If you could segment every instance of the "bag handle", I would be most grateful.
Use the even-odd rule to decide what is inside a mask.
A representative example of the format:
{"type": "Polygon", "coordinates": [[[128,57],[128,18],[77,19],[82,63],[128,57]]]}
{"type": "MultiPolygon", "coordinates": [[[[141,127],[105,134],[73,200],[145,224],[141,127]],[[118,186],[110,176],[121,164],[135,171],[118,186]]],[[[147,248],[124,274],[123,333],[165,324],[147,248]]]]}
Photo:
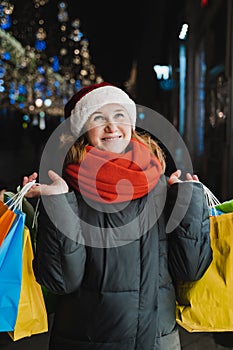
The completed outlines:
{"type": "Polygon", "coordinates": [[[210,210],[210,215],[213,215],[214,212],[214,216],[216,216],[220,215],[218,211],[215,206],[221,204],[221,203],[218,199],[208,187],[202,183],[207,204],[210,210]]]}
{"type": "Polygon", "coordinates": [[[7,204],[9,208],[9,209],[13,210],[17,209],[22,210],[22,207],[23,199],[28,190],[35,184],[36,180],[32,180],[34,181],[29,182],[25,185],[13,196],[4,204],[7,204]]]}

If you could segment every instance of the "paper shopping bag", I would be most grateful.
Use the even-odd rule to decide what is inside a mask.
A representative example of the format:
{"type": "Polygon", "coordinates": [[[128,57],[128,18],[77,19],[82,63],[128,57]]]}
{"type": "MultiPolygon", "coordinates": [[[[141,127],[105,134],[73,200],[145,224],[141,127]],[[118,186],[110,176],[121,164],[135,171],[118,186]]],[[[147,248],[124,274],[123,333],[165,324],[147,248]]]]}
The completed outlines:
{"type": "Polygon", "coordinates": [[[3,202],[0,200],[0,215],[1,217],[3,213],[8,210],[8,206],[3,202]]]}
{"type": "Polygon", "coordinates": [[[216,209],[219,210],[220,210],[225,213],[233,212],[233,199],[229,200],[228,200],[215,206],[216,209]]]}
{"type": "Polygon", "coordinates": [[[48,322],[46,309],[43,295],[41,287],[36,281],[35,278],[32,265],[33,257],[34,259],[30,231],[25,225],[24,229],[23,252],[23,260],[22,281],[19,304],[18,305],[18,312],[16,322],[13,331],[9,332],[9,334],[13,340],[17,340],[35,334],[46,332],[48,331],[48,322]]]}
{"type": "Polygon", "coordinates": [[[13,210],[9,209],[7,205],[0,201],[0,246],[1,246],[4,239],[9,231],[12,224],[16,216],[16,215],[13,210]]]}
{"type": "Polygon", "coordinates": [[[16,216],[12,224],[8,233],[0,247],[0,331],[10,331],[14,329],[15,324],[18,310],[18,306],[20,295],[21,284],[22,276],[22,252],[23,234],[25,219],[25,214],[19,210],[14,210],[16,216]]]}
{"type": "MultiPolygon", "coordinates": [[[[21,206],[21,210],[26,214],[25,223],[25,224],[29,229],[31,237],[33,249],[33,252],[35,252],[35,246],[37,231],[37,225],[38,227],[37,218],[38,214],[37,209],[40,199],[40,197],[37,201],[36,207],[34,208],[30,202],[24,197],[23,197],[20,204],[21,206]]],[[[11,203],[12,198],[14,199],[17,195],[18,194],[10,191],[6,191],[5,194],[6,202],[11,203]]],[[[0,204],[0,216],[1,214],[1,202],[0,204]]]]}
{"type": "Polygon", "coordinates": [[[233,213],[228,213],[217,216],[210,216],[210,232],[211,244],[213,252],[213,259],[209,267],[201,279],[195,282],[180,282],[177,286],[177,302],[176,315],[177,323],[188,331],[191,332],[233,331],[233,305],[232,301],[233,291],[233,213]]]}

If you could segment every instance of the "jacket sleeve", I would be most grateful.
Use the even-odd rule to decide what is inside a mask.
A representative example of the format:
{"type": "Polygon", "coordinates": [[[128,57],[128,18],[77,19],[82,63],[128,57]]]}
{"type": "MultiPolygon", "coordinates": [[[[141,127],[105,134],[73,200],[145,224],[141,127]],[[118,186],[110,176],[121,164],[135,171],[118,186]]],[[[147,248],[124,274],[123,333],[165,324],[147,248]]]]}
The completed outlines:
{"type": "Polygon", "coordinates": [[[64,294],[72,292],[80,286],[84,273],[84,269],[86,257],[86,250],[84,245],[80,244],[81,227],[78,215],[78,205],[75,193],[71,192],[66,194],[47,196],[42,197],[42,202],[39,209],[38,226],[38,230],[36,242],[36,250],[33,265],[35,275],[37,282],[46,287],[51,292],[57,294],[64,294]]]}
{"type": "Polygon", "coordinates": [[[174,184],[168,189],[167,204],[167,211],[168,217],[173,223],[173,229],[168,235],[168,253],[169,267],[172,277],[176,281],[194,281],[200,279],[212,261],[212,251],[210,243],[210,231],[209,212],[202,184],[197,182],[190,182],[188,181],[174,184]],[[176,223],[176,218],[181,214],[181,220],[179,219],[176,223]]]}

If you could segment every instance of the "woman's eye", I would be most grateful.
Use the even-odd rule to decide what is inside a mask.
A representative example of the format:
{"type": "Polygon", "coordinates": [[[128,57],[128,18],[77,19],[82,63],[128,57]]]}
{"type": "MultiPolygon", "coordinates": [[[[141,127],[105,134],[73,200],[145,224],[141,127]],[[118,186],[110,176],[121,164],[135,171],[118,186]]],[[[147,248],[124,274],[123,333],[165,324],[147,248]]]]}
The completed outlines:
{"type": "Polygon", "coordinates": [[[120,119],[125,118],[124,114],[120,113],[117,113],[115,116],[116,119],[120,119]]]}
{"type": "Polygon", "coordinates": [[[100,115],[96,115],[93,119],[93,121],[97,122],[105,120],[104,119],[104,117],[100,115]]]}

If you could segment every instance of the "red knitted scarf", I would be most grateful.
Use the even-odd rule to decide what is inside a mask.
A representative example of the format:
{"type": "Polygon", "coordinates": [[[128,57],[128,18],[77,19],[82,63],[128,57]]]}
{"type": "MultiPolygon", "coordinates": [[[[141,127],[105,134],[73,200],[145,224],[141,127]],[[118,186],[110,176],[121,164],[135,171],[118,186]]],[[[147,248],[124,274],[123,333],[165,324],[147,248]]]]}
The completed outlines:
{"type": "Polygon", "coordinates": [[[84,196],[98,202],[114,203],[118,203],[142,197],[152,190],[156,185],[161,174],[161,164],[156,156],[151,153],[147,146],[134,139],[131,139],[129,150],[124,154],[118,154],[105,151],[99,150],[91,146],[86,147],[87,152],[84,159],[80,165],[72,163],[66,166],[64,170],[64,177],[70,187],[78,191],[84,196]]]}

